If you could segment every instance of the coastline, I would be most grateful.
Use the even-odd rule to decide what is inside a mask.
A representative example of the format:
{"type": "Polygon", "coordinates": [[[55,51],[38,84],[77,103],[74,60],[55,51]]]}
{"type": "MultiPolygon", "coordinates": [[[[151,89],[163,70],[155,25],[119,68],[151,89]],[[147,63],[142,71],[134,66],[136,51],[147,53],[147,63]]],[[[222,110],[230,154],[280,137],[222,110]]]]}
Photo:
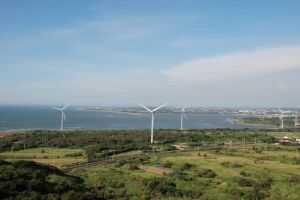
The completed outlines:
{"type": "Polygon", "coordinates": [[[264,128],[271,129],[277,129],[278,127],[271,125],[266,124],[252,123],[248,123],[242,122],[238,119],[234,118],[236,119],[233,119],[233,124],[240,125],[247,125],[260,126],[264,126],[264,128]]]}

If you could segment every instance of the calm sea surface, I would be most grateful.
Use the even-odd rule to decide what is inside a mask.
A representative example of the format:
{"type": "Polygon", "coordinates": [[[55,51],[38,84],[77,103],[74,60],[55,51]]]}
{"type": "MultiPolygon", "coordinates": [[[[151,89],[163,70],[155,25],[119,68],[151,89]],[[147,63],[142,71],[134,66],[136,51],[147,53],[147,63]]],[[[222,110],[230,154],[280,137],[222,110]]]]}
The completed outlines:
{"type": "MultiPolygon", "coordinates": [[[[65,113],[67,119],[65,122],[65,128],[72,129],[111,129],[134,128],[150,128],[151,117],[149,113],[136,114],[126,113],[102,112],[97,112],[85,111],[74,108],[68,108],[65,113]]],[[[58,129],[60,126],[60,112],[49,107],[41,106],[0,106],[0,131],[22,130],[27,129],[58,129]]],[[[233,124],[234,115],[208,114],[187,114],[188,118],[184,120],[184,127],[187,128],[262,128],[262,126],[250,125],[243,125],[233,124]]],[[[180,126],[180,114],[172,113],[156,113],[155,118],[155,128],[165,128],[178,129],[180,126]]]]}

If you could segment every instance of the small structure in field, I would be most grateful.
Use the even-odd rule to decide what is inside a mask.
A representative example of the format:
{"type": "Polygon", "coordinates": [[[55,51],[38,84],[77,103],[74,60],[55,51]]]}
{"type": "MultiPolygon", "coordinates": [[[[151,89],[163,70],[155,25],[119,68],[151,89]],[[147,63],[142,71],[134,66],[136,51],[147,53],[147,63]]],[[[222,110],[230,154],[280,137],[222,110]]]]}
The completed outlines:
{"type": "Polygon", "coordinates": [[[284,145],[288,145],[292,144],[292,140],[286,136],[284,136],[284,138],[279,140],[279,144],[284,145]]]}
{"type": "Polygon", "coordinates": [[[300,139],[290,138],[286,136],[284,136],[283,139],[278,140],[278,143],[281,145],[287,145],[296,144],[300,144],[300,139]]]}

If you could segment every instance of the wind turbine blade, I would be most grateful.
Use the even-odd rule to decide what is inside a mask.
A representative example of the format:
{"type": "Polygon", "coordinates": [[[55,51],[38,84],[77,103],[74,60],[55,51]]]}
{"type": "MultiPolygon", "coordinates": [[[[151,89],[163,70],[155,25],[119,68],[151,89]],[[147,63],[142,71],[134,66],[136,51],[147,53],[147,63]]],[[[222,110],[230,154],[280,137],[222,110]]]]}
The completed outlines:
{"type": "Polygon", "coordinates": [[[52,107],[53,109],[61,111],[61,109],[56,107],[52,107]]]}
{"type": "Polygon", "coordinates": [[[142,107],[148,111],[151,112],[153,111],[151,110],[145,106],[139,103],[137,104],[142,107]]]}
{"type": "Polygon", "coordinates": [[[278,107],[278,109],[281,113],[282,115],[283,113],[283,109],[282,111],[280,107],[278,107]]]}
{"type": "Polygon", "coordinates": [[[61,109],[64,110],[70,105],[68,104],[66,105],[61,109]]]}
{"type": "Polygon", "coordinates": [[[181,111],[182,112],[186,111],[184,110],[188,108],[190,108],[186,105],[184,105],[181,111]]]}
{"type": "Polygon", "coordinates": [[[167,105],[169,103],[166,103],[158,107],[151,111],[153,111],[154,112],[167,105]]]}
{"type": "Polygon", "coordinates": [[[188,120],[188,118],[186,114],[184,112],[183,115],[186,120],[188,120]]]}

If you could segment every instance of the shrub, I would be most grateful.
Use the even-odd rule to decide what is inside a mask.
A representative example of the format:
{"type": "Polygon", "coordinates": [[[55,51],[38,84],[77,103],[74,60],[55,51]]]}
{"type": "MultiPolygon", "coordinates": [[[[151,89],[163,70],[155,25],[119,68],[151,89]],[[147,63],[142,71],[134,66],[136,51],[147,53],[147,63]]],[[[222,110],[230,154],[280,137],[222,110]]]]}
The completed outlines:
{"type": "Polygon", "coordinates": [[[180,180],[187,181],[192,181],[194,180],[194,176],[192,176],[187,173],[183,171],[177,171],[173,173],[172,176],[180,180]]]}
{"type": "Polygon", "coordinates": [[[244,166],[242,165],[237,163],[233,163],[235,164],[232,164],[232,168],[240,168],[244,166]]]}
{"type": "Polygon", "coordinates": [[[168,196],[168,195],[173,197],[180,196],[182,196],[181,195],[180,191],[176,188],[176,184],[172,180],[164,178],[153,178],[152,180],[151,178],[147,185],[147,187],[150,191],[153,195],[154,194],[158,193],[164,196],[168,196]]]}
{"type": "Polygon", "coordinates": [[[10,163],[0,159],[0,166],[3,165],[9,165],[10,163]]]}
{"type": "Polygon", "coordinates": [[[255,187],[267,189],[271,188],[271,185],[273,181],[273,179],[269,177],[265,177],[267,178],[260,179],[255,183],[255,187]]]}
{"type": "Polygon", "coordinates": [[[231,163],[229,162],[222,162],[220,165],[224,167],[229,168],[231,165],[231,163]]]}
{"type": "Polygon", "coordinates": [[[166,162],[162,165],[167,168],[171,168],[173,165],[173,163],[169,161],[166,162]]]}
{"type": "Polygon", "coordinates": [[[82,152],[76,152],[78,153],[74,153],[65,155],[65,157],[78,157],[83,156],[82,152]]]}
{"type": "Polygon", "coordinates": [[[217,175],[216,174],[213,170],[209,169],[201,169],[203,170],[199,170],[196,172],[197,176],[207,178],[213,178],[217,175]]]}
{"type": "Polygon", "coordinates": [[[241,170],[240,175],[247,177],[250,177],[251,175],[251,173],[250,172],[242,171],[241,170]]]}
{"type": "Polygon", "coordinates": [[[195,166],[195,165],[189,163],[185,163],[179,168],[182,170],[188,170],[195,166]]]}
{"type": "Polygon", "coordinates": [[[246,187],[251,187],[255,185],[255,181],[253,180],[252,179],[239,177],[238,179],[237,177],[237,182],[239,186],[246,187]]]}
{"type": "Polygon", "coordinates": [[[300,176],[298,175],[293,175],[289,177],[288,180],[289,183],[300,183],[300,176]]]}
{"type": "Polygon", "coordinates": [[[132,170],[138,170],[139,168],[137,164],[133,163],[132,162],[129,166],[129,169],[132,170]]]}
{"type": "Polygon", "coordinates": [[[223,163],[222,161],[221,166],[228,168],[232,167],[233,168],[238,168],[242,167],[242,165],[238,163],[224,162],[223,163]]]}
{"type": "Polygon", "coordinates": [[[247,193],[246,192],[245,199],[250,199],[257,200],[264,199],[268,196],[269,196],[268,192],[258,187],[254,187],[254,188],[247,193]]]}

